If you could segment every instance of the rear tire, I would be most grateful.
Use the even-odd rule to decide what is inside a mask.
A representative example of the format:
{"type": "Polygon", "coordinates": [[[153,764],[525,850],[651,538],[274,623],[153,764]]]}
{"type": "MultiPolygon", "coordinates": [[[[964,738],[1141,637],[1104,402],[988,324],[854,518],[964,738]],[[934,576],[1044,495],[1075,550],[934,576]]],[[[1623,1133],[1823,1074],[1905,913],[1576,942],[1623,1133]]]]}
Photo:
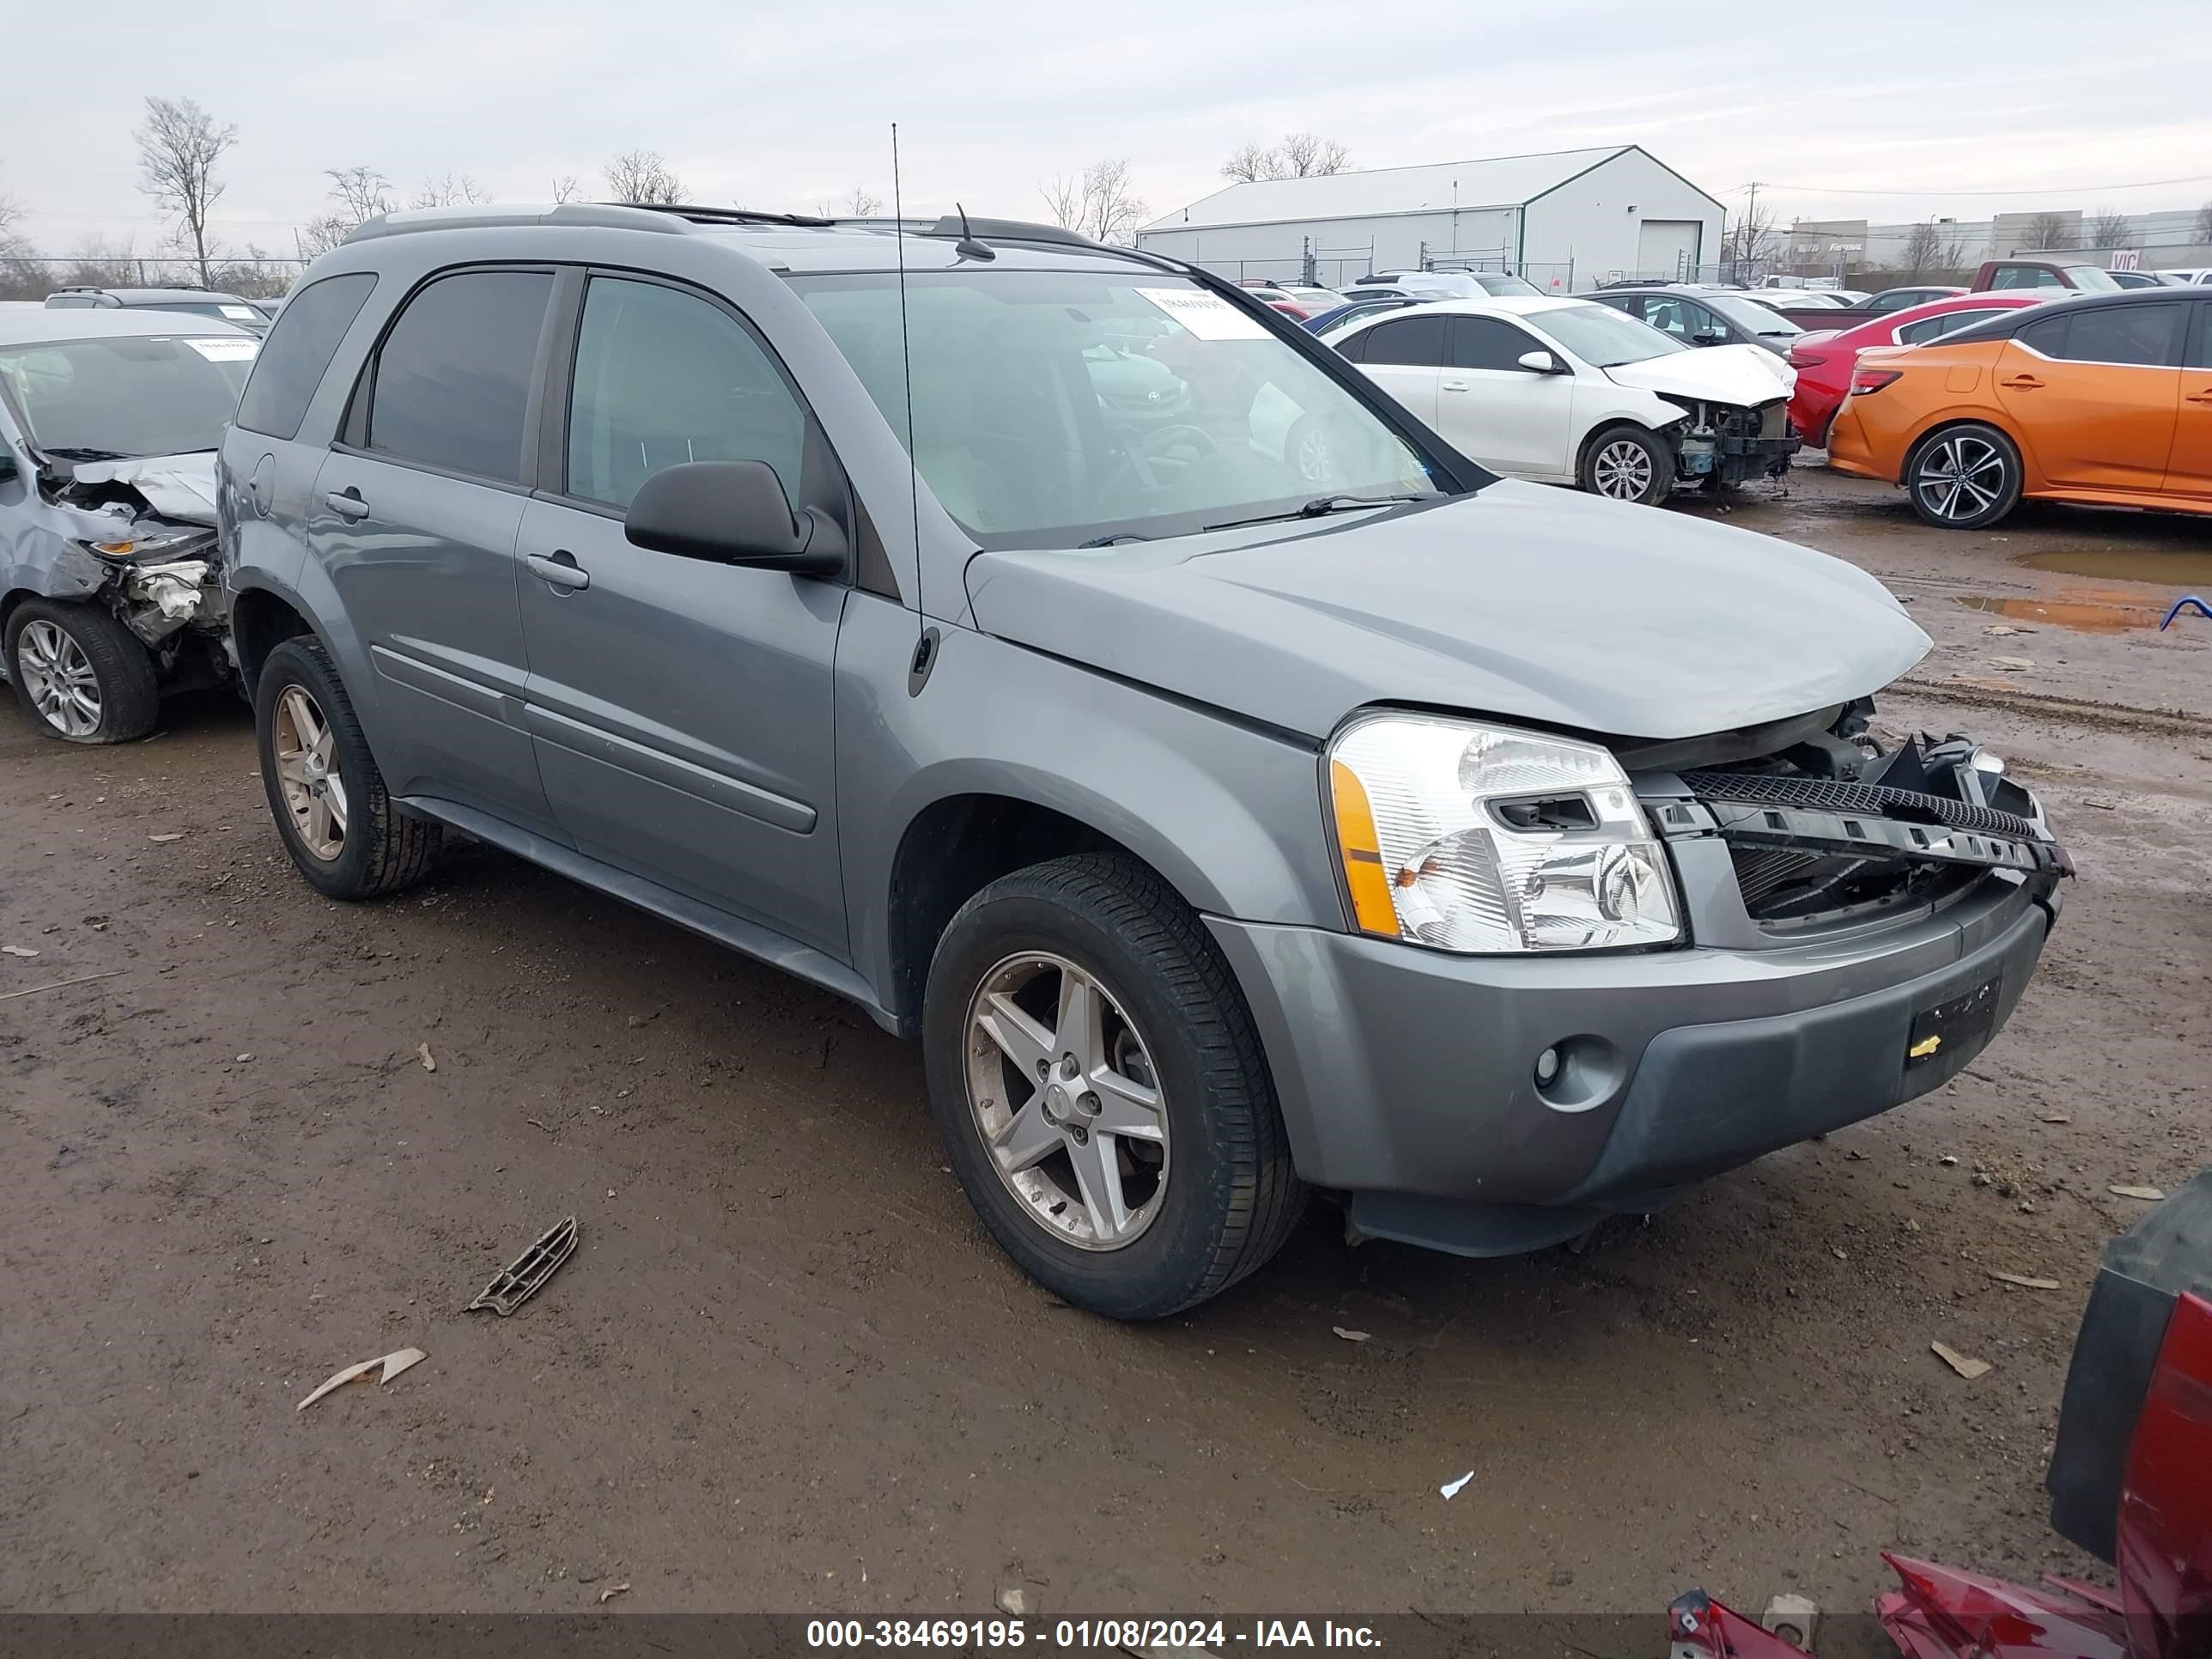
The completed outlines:
{"type": "Polygon", "coordinates": [[[1662,502],[1671,492],[1674,480],[1674,458],[1669,447],[1649,429],[1625,423],[1603,429],[1586,445],[1579,471],[1581,489],[1605,498],[1647,505],[1662,502]]]}
{"type": "Polygon", "coordinates": [[[114,617],[89,605],[28,599],[9,614],[4,636],[8,675],[20,706],[44,736],[81,744],[109,744],[137,739],[152,731],[159,716],[159,695],[153,661],[140,639],[114,617]]]}
{"type": "Polygon", "coordinates": [[[1906,462],[1903,482],[1916,514],[1926,523],[1946,529],[1974,530],[1994,526],[2009,514],[2020,500],[2024,480],[2021,455],[2012,441],[2002,431],[1984,423],[1971,422],[1942,428],[1921,440],[1906,462]]]}
{"type": "Polygon", "coordinates": [[[254,703],[260,766],[273,819],[293,864],[313,887],[334,899],[361,900],[397,890],[421,879],[434,861],[443,840],[441,826],[403,812],[392,802],[335,666],[319,641],[305,635],[286,640],[270,651],[256,683],[254,703]]]}
{"type": "Polygon", "coordinates": [[[959,1180],[992,1237],[1031,1278],[1073,1305],[1125,1321],[1162,1317],[1211,1297],[1263,1264],[1281,1247],[1300,1216],[1307,1191],[1295,1173],[1261,1042],[1229,968],[1196,916],[1153,872],[1122,855],[1080,854],[1015,872],[984,887],[952,919],[933,958],[924,1000],[923,1032],[931,1105],[959,1180]],[[1102,1170],[1113,1187],[1107,1204],[1093,1200],[1102,1170]],[[1082,1000],[1068,1001],[1071,976],[1082,1000]]]}

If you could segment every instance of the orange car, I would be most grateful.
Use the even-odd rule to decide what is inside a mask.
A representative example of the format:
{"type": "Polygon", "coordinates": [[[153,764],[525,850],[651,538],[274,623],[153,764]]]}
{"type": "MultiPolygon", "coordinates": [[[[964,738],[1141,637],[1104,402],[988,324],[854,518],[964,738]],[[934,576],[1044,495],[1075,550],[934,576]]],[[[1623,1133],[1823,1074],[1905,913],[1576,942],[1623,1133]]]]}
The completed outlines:
{"type": "Polygon", "coordinates": [[[1829,463],[1840,471],[1900,483],[1923,520],[1944,528],[1979,529],[2000,521],[2024,497],[2212,513],[2212,291],[2160,288],[2091,295],[2020,310],[1922,346],[1865,350],[1828,436],[1829,463]]]}

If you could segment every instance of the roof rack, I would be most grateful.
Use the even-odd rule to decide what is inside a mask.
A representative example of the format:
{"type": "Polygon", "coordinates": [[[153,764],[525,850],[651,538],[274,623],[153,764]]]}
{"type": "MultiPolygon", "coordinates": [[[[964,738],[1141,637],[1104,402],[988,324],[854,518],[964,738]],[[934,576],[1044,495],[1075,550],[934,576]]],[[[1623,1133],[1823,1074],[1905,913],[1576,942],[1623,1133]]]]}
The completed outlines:
{"type": "Polygon", "coordinates": [[[653,204],[605,204],[597,205],[635,207],[645,211],[665,214],[702,223],[769,223],[805,228],[828,228],[840,222],[823,216],[744,209],[657,203],[653,204]]]}

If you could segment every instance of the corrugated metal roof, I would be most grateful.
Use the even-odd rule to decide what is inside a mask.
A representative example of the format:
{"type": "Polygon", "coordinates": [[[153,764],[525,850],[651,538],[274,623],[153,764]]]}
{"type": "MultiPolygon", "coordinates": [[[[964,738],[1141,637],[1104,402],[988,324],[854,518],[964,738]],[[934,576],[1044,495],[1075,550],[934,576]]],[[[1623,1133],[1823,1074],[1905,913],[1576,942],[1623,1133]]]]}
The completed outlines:
{"type": "Polygon", "coordinates": [[[1148,231],[1521,205],[1598,164],[1637,147],[1616,146],[1235,184],[1144,226],[1148,231]]]}

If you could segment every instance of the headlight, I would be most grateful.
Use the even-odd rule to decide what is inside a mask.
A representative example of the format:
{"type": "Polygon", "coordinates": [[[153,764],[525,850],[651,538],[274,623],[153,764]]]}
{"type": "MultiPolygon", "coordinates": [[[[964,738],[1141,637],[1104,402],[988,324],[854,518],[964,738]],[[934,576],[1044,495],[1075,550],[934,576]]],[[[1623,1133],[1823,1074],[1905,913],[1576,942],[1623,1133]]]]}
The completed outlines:
{"type": "Polygon", "coordinates": [[[165,560],[189,557],[212,550],[217,538],[215,530],[194,527],[135,526],[126,534],[110,540],[85,542],[80,544],[96,554],[111,559],[137,561],[155,558],[165,560]]]}
{"type": "Polygon", "coordinates": [[[1675,943],[1682,935],[1665,857],[1612,753],[1600,746],[1541,733],[1427,716],[1385,714],[1360,720],[1340,732],[1329,750],[1330,794],[1345,881],[1360,931],[1471,954],[1587,950],[1675,943]]]}

